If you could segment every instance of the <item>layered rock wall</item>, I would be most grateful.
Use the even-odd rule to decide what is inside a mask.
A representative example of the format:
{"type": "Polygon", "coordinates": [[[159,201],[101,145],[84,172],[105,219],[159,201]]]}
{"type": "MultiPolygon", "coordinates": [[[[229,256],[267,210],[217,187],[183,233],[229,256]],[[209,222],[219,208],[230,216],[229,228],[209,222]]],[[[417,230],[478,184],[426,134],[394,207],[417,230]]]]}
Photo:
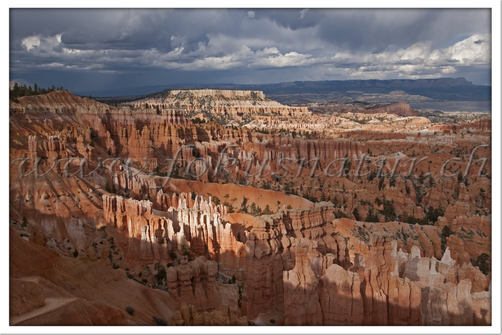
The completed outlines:
{"type": "Polygon", "coordinates": [[[183,251],[183,246],[189,246],[194,253],[219,262],[224,268],[237,269],[244,267],[244,244],[238,241],[234,235],[230,223],[222,221],[221,217],[226,215],[226,208],[221,205],[217,206],[199,196],[194,199],[182,193],[179,197],[173,195],[169,201],[170,205],[176,198],[178,202],[177,207],[170,206],[167,211],[154,210],[152,202],[145,200],[125,199],[119,196],[111,196],[103,195],[103,210],[104,218],[107,224],[118,229],[118,241],[123,244],[129,258],[139,257],[142,261],[151,262],[171,259],[169,255],[170,251],[183,251]],[[189,204],[193,208],[187,208],[187,199],[189,204]]]}
{"type": "Polygon", "coordinates": [[[389,232],[363,231],[353,222],[333,220],[332,209],[329,205],[317,204],[313,210],[307,211],[292,210],[257,218],[246,243],[248,318],[252,319],[265,310],[284,304],[284,325],[453,325],[490,324],[488,293],[488,278],[471,265],[461,265],[453,259],[448,248],[438,261],[434,252],[427,252],[427,256],[421,256],[433,243],[425,233],[421,235],[409,228],[400,231],[401,239],[389,232]],[[272,271],[274,267],[283,269],[282,279],[277,270],[272,271]],[[409,234],[408,241],[413,243],[404,243],[402,236],[409,234]]]}

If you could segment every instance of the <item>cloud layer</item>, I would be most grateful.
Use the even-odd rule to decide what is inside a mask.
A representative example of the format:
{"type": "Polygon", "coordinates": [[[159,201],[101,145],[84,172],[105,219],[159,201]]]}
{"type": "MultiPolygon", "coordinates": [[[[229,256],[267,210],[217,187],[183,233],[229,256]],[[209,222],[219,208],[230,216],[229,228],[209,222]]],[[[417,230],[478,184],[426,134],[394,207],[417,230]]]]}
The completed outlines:
{"type": "Polygon", "coordinates": [[[27,81],[51,80],[77,90],[92,87],[115,85],[124,87],[124,78],[129,78],[128,87],[179,82],[213,82],[258,83],[301,80],[365,79],[463,77],[478,83],[488,84],[491,48],[489,10],[454,9],[434,10],[344,10],[294,9],[170,10],[64,9],[12,9],[11,14],[11,77],[27,81]]]}

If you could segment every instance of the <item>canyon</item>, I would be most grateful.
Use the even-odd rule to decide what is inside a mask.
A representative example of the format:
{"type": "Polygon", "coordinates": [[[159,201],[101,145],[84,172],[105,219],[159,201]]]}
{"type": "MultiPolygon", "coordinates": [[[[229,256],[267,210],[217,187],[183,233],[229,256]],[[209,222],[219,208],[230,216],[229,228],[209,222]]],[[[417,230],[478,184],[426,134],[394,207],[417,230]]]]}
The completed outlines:
{"type": "Polygon", "coordinates": [[[206,89],[168,90],[137,100],[112,106],[62,90],[43,95],[22,97],[9,105],[10,134],[9,151],[10,319],[11,325],[199,325],[426,326],[490,325],[492,321],[491,284],[491,119],[434,122],[403,102],[369,107],[338,103],[318,108],[284,105],[267,98],[261,91],[206,89]]]}

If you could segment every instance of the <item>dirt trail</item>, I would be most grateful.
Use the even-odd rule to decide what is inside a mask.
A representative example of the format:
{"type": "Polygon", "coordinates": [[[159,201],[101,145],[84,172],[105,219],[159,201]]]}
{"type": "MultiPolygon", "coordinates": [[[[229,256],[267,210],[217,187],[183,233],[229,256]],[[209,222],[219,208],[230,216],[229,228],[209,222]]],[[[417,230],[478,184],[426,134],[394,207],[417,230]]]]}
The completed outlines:
{"type": "Polygon", "coordinates": [[[79,298],[45,298],[45,305],[41,307],[21,315],[10,318],[10,325],[13,326],[25,321],[53,311],[62,307],[73,301],[77,300],[79,298]]]}

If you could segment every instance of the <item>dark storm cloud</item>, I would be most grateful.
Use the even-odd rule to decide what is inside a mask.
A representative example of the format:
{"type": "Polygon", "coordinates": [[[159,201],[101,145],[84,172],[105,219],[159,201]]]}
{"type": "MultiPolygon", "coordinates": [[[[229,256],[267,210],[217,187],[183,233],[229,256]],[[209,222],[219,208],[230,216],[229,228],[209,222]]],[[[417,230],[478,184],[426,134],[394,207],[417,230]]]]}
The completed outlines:
{"type": "Polygon", "coordinates": [[[51,76],[83,90],[93,83],[91,79],[108,77],[116,85],[123,85],[125,77],[141,80],[135,86],[185,81],[218,82],[229,80],[240,83],[273,82],[293,80],[355,79],[401,77],[405,78],[453,76],[457,73],[473,73],[473,70],[463,71],[462,67],[490,66],[490,10],[454,9],[437,10],[283,9],[210,9],[165,10],[151,9],[132,10],[110,9],[12,9],[10,18],[11,79],[31,80],[46,72],[58,73],[51,76]],[[72,84],[72,78],[83,78],[72,84]],[[142,72],[150,76],[137,76],[142,72]]]}
{"type": "Polygon", "coordinates": [[[317,9],[306,10],[301,18],[297,9],[286,9],[284,10],[268,10],[256,11],[258,17],[266,17],[274,21],[280,26],[289,28],[293,30],[310,27],[318,27],[318,36],[334,45],[351,50],[376,50],[380,52],[390,45],[404,47],[420,41],[428,40],[433,41],[433,47],[444,47],[458,36],[469,36],[475,33],[490,33],[490,12],[486,10],[458,9],[340,9],[333,10],[317,9]]]}
{"type": "Polygon", "coordinates": [[[280,26],[288,28],[294,30],[311,27],[317,26],[322,19],[326,18],[326,15],[322,12],[325,10],[313,9],[315,10],[307,9],[302,10],[294,9],[278,9],[274,10],[262,9],[260,10],[254,10],[256,14],[255,16],[257,19],[262,18],[267,18],[276,23],[280,26]]]}

